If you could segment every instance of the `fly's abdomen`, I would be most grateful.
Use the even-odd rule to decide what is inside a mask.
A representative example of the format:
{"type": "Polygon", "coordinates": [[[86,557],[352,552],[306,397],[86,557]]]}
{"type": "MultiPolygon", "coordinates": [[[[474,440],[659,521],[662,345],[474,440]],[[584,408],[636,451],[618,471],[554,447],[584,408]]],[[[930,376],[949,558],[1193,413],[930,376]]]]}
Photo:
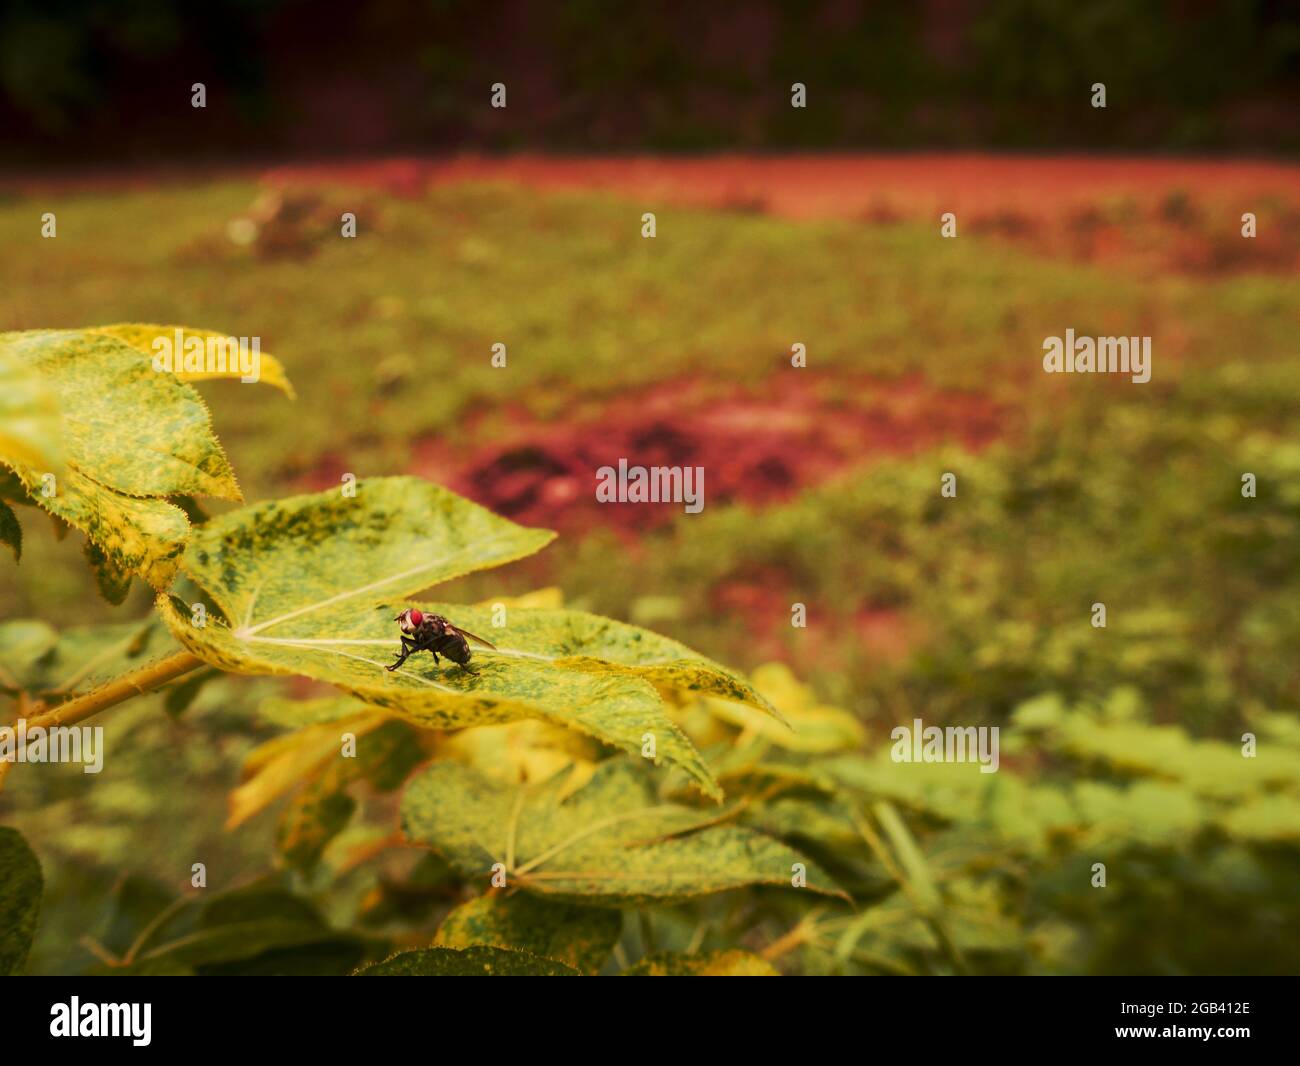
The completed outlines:
{"type": "Polygon", "coordinates": [[[468,664],[471,654],[468,644],[463,637],[448,634],[441,637],[435,642],[435,649],[438,654],[461,666],[468,664]]]}

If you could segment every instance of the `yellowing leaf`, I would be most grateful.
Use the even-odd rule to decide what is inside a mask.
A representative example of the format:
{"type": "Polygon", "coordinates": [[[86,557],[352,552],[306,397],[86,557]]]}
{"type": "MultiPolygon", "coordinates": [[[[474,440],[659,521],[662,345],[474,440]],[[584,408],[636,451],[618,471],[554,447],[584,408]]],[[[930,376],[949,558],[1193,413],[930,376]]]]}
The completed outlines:
{"type": "Polygon", "coordinates": [[[526,951],[534,955],[559,961],[587,974],[596,974],[607,959],[623,927],[619,911],[554,902],[523,892],[509,896],[489,895],[476,898],[454,909],[444,920],[433,942],[434,947],[465,948],[478,945],[526,951]]]}
{"type": "Polygon", "coordinates": [[[769,963],[760,957],[744,951],[732,950],[693,955],[674,953],[663,953],[646,957],[632,967],[622,971],[621,976],[780,976],[779,972],[769,963]]]}
{"type": "Polygon", "coordinates": [[[562,782],[555,779],[534,787],[504,786],[455,763],[435,763],[409,783],[402,799],[402,825],[408,839],[431,846],[464,876],[488,882],[496,863],[504,864],[508,886],[561,899],[618,906],[678,901],[751,884],[791,885],[798,863],[806,869],[807,891],[840,895],[828,876],[788,846],[753,830],[719,823],[716,814],[659,799],[645,770],[624,758],[604,762],[590,783],[562,802],[558,797],[562,782]]]}
{"type": "Polygon", "coordinates": [[[263,699],[258,706],[259,715],[273,724],[296,730],[308,726],[352,717],[368,709],[362,701],[342,696],[329,696],[300,700],[276,696],[263,699]]]}
{"type": "MultiPolygon", "coordinates": [[[[112,335],[91,330],[14,332],[0,335],[0,462],[13,471],[5,496],[45,509],[61,523],[82,530],[94,547],[90,554],[102,591],[114,603],[123,599],[130,576],[140,576],[160,590],[169,586],[190,528],[184,512],[162,497],[202,495],[239,500],[239,487],[212,429],[206,405],[190,385],[153,369],[136,348],[112,335]]],[[[4,537],[13,544],[12,530],[4,537]]]]}
{"type": "MultiPolygon", "coordinates": [[[[238,500],[241,496],[228,462],[212,431],[208,410],[195,390],[166,374],[155,372],[134,348],[112,337],[88,331],[62,330],[0,334],[0,353],[37,373],[56,396],[63,416],[63,439],[69,463],[100,484],[127,495],[153,497],[189,493],[238,500]]],[[[14,468],[37,474],[44,473],[21,461],[14,468]]]]}
{"type": "Polygon", "coordinates": [[[63,472],[64,454],[62,419],[54,389],[36,369],[5,350],[3,341],[14,334],[0,335],[0,461],[21,464],[44,471],[63,472]]]}
{"type": "Polygon", "coordinates": [[[454,759],[472,767],[489,776],[508,784],[539,783],[569,768],[582,768],[588,779],[600,754],[599,746],[588,738],[569,730],[538,720],[526,720],[498,725],[474,727],[439,736],[436,749],[438,757],[454,759]]]}
{"type": "Polygon", "coordinates": [[[773,663],[757,667],[752,676],[753,685],[783,715],[784,723],[739,704],[713,699],[703,701],[710,713],[742,730],[741,742],[760,738],[786,750],[814,754],[822,754],[858,748],[866,741],[865,730],[853,715],[839,708],[818,704],[809,688],[797,680],[785,664],[773,663]]]}
{"type": "Polygon", "coordinates": [[[552,586],[529,592],[518,596],[508,597],[499,597],[482,601],[475,606],[495,609],[499,604],[508,610],[513,607],[552,609],[562,608],[564,599],[562,589],[552,586]]]}
{"type": "Polygon", "coordinates": [[[332,758],[341,758],[342,734],[346,732],[359,737],[383,724],[388,717],[381,713],[363,711],[355,718],[315,725],[285,737],[275,738],[249,755],[245,765],[246,782],[229,794],[227,829],[235,828],[300,783],[332,758]]]}
{"type": "Polygon", "coordinates": [[[167,588],[173,579],[191,528],[183,511],[166,500],[134,497],[114,491],[85,476],[70,465],[51,496],[43,495],[41,479],[33,472],[20,467],[17,472],[33,503],[86,534],[118,571],[140,576],[156,589],[167,588]]]}
{"type": "MultiPolygon", "coordinates": [[[[161,339],[167,341],[169,351],[183,353],[185,344],[193,339],[204,344],[205,355],[211,341],[214,354],[224,355],[225,369],[220,369],[220,363],[214,359],[212,369],[208,369],[205,357],[205,369],[184,370],[174,363],[172,373],[180,380],[189,382],[205,380],[228,379],[238,380],[245,375],[239,366],[237,357],[232,360],[227,343],[238,339],[216,331],[166,325],[124,323],[95,328],[92,332],[113,336],[153,359],[163,349],[154,345],[161,339]],[[177,337],[181,339],[177,348],[177,337]]],[[[258,351],[258,381],[279,389],[293,400],[295,393],[282,364],[274,356],[258,351]]]]}

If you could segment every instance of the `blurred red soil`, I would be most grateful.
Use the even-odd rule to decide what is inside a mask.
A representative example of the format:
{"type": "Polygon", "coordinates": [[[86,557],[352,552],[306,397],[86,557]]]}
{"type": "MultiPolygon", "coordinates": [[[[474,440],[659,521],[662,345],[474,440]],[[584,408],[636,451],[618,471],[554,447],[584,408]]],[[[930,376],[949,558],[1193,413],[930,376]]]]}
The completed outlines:
{"type": "Polygon", "coordinates": [[[1213,200],[1256,201],[1273,195],[1292,204],[1300,200],[1300,166],[1266,161],[1075,156],[1038,157],[968,153],[915,153],[886,155],[848,155],[659,157],[462,156],[443,161],[414,159],[277,167],[264,174],[271,184],[334,182],[380,187],[394,194],[419,195],[430,185],[474,181],[512,181],[541,189],[606,189],[623,194],[715,207],[755,205],[771,213],[792,218],[859,218],[880,207],[928,216],[944,211],[982,213],[1006,207],[1039,219],[1106,198],[1126,196],[1153,203],[1176,191],[1213,200]]]}
{"type": "Polygon", "coordinates": [[[937,225],[943,212],[956,215],[959,233],[986,235],[1048,255],[1144,270],[1213,274],[1241,271],[1289,272],[1300,268],[1300,167],[1286,163],[1240,160],[914,153],[889,155],[646,157],[462,156],[440,161],[415,159],[278,167],[263,176],[272,187],[337,183],[376,188],[396,197],[419,198],[432,186],[468,182],[508,182],[548,191],[601,190],[637,200],[642,208],[681,205],[776,215],[794,219],[846,219],[877,224],[916,220],[937,225]],[[1239,232],[1244,211],[1258,216],[1257,238],[1244,241],[1239,232]]]}
{"type": "Polygon", "coordinates": [[[670,382],[615,399],[598,412],[559,423],[540,421],[521,408],[469,417],[455,439],[440,437],[417,443],[413,471],[444,484],[513,519],[575,533],[598,527],[640,531],[672,521],[684,508],[672,503],[613,506],[596,501],[597,470],[626,458],[629,465],[703,467],[705,507],[737,502],[761,505],[780,501],[874,456],[907,454],[946,440],[977,449],[1003,433],[1000,409],[984,395],[931,388],[918,375],[889,382],[860,377],[828,393],[813,378],[794,370],[771,377],[759,392],[706,386],[690,381],[670,382]],[[470,450],[456,441],[486,439],[494,442],[470,450]]]}

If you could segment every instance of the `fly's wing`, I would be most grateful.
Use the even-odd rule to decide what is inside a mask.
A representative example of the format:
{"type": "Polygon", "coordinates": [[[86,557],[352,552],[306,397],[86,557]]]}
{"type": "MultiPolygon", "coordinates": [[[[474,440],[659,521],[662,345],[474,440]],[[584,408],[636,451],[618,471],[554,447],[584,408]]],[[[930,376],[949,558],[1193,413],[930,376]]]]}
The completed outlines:
{"type": "Polygon", "coordinates": [[[491,649],[496,650],[496,646],[489,641],[458,626],[448,623],[448,628],[470,639],[491,649]]]}

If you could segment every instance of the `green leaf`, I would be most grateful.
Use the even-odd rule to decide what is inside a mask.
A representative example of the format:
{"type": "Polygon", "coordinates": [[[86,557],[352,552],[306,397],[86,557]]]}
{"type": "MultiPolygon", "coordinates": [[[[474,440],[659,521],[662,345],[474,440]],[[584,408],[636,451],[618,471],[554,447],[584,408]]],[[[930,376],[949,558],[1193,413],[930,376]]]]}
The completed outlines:
{"type": "Polygon", "coordinates": [[[199,907],[189,906],[185,911],[153,932],[139,944],[131,966],[109,970],[118,973],[146,973],[175,972],[258,959],[270,953],[329,943],[349,942],[355,939],[330,928],[309,903],[278,888],[256,885],[218,895],[199,907]]]}
{"type": "Polygon", "coordinates": [[[628,752],[640,752],[647,733],[654,734],[657,758],[684,768],[710,796],[721,793],[693,745],[668,716],[656,688],[681,687],[764,703],[742,679],[675,642],[627,625],[575,611],[510,609],[505,629],[492,629],[490,608],[432,604],[455,622],[500,638],[497,651],[474,645],[476,676],[446,662],[436,667],[430,655],[420,655],[392,674],[384,668],[400,648],[394,617],[405,605],[398,599],[432,583],[520,558],[543,547],[554,534],[517,526],[448,491],[410,477],[359,482],[355,499],[334,491],[234,511],[196,529],[182,566],[208,593],[235,628],[211,622],[202,630],[191,627],[187,611],[161,597],[157,606],[178,639],[195,654],[221,669],[244,673],[299,674],[327,682],[424,727],[452,728],[537,717],[581,731],[628,752]]]}
{"type": "Polygon", "coordinates": [[[1300,799],[1292,795],[1271,795],[1252,799],[1224,814],[1218,822],[1231,836],[1253,843],[1281,845],[1300,843],[1300,799]]]}
{"type": "Polygon", "coordinates": [[[674,953],[663,953],[649,956],[622,972],[620,976],[780,976],[779,972],[769,963],[760,957],[744,951],[732,950],[693,955],[674,953]]]}
{"type": "Polygon", "coordinates": [[[112,605],[117,606],[123,603],[130,589],[131,574],[120,569],[115,560],[106,554],[94,541],[86,540],[84,555],[95,576],[98,590],[105,600],[112,605]]]}
{"type": "Polygon", "coordinates": [[[464,948],[479,945],[526,951],[534,955],[559,961],[589,975],[597,973],[608,957],[621,932],[623,920],[619,911],[554,902],[524,892],[509,896],[487,895],[468,901],[449,913],[432,942],[435,947],[464,948]]]}
{"type": "Polygon", "coordinates": [[[553,960],[540,958],[523,951],[513,951],[492,947],[477,946],[459,950],[437,947],[401,952],[357,971],[357,976],[581,976],[580,971],[553,960]]]}
{"type": "MultiPolygon", "coordinates": [[[[166,325],[124,323],[95,328],[91,332],[112,336],[151,358],[156,354],[155,341],[161,338],[175,346],[176,336],[180,336],[182,346],[191,339],[206,341],[227,341],[237,339],[216,331],[166,325]]],[[[281,363],[270,354],[259,352],[258,381],[283,391],[291,400],[295,396],[293,388],[281,363]]],[[[227,369],[195,370],[172,369],[174,376],[185,382],[222,379],[239,380],[242,375],[236,361],[233,367],[227,359],[227,369]]]]}
{"type": "Polygon", "coordinates": [[[0,500],[0,544],[9,546],[14,555],[15,562],[20,561],[22,548],[22,530],[16,515],[4,500],[0,500]]]}
{"type": "Polygon", "coordinates": [[[289,866],[297,870],[310,871],[317,863],[326,846],[347,826],[356,808],[356,801],[336,784],[329,773],[309,783],[291,799],[282,814],[276,830],[276,846],[289,866]]]}
{"type": "Polygon", "coordinates": [[[36,687],[37,680],[44,675],[40,662],[55,646],[59,638],[58,633],[49,625],[38,620],[20,619],[0,623],[0,685],[11,691],[28,690],[36,687]]]}
{"type": "Polygon", "coordinates": [[[402,799],[402,826],[410,840],[434,847],[465,877],[488,880],[496,863],[505,865],[508,885],[556,898],[614,906],[684,900],[746,885],[763,884],[791,886],[794,863],[805,864],[809,891],[841,895],[828,876],[786,845],[750,829],[715,823],[729,815],[662,801],[655,792],[652,776],[626,758],[603,762],[590,782],[561,802],[565,782],[554,778],[534,787],[495,783],[474,770],[454,763],[435,763],[409,784],[402,799]]]}
{"type": "Polygon", "coordinates": [[[70,697],[176,651],[176,644],[156,617],[141,621],[72,627],[59,634],[44,623],[26,620],[0,623],[0,686],[26,691],[37,698],[70,697]]]}
{"type": "Polygon", "coordinates": [[[43,888],[42,872],[36,856],[20,833],[12,828],[0,826],[0,975],[16,975],[24,969],[35,933],[43,888]]]}

